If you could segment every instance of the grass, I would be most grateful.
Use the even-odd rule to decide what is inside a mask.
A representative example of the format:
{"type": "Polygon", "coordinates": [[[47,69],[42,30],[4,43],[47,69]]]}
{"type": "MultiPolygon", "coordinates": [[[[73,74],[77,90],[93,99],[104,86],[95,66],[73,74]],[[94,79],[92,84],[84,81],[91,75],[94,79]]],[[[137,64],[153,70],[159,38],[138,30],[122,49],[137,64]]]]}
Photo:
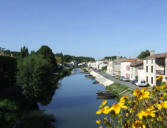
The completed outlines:
{"type": "Polygon", "coordinates": [[[106,90],[110,90],[112,94],[113,94],[119,97],[124,96],[122,95],[132,94],[133,90],[132,90],[124,85],[123,85],[119,83],[115,83],[111,85],[106,87],[106,90]]]}

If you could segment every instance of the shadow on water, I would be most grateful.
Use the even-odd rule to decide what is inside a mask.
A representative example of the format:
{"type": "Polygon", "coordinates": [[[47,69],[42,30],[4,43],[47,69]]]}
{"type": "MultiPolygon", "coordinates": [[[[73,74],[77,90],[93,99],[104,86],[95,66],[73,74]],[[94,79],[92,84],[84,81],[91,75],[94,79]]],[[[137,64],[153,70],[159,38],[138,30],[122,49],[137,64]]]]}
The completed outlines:
{"type": "Polygon", "coordinates": [[[54,109],[59,108],[63,109],[61,108],[66,108],[77,107],[89,104],[93,102],[94,102],[94,100],[95,98],[91,96],[76,96],[78,97],[75,96],[71,97],[64,97],[58,98],[54,103],[53,101],[50,105],[50,109],[54,108],[54,109]]]}
{"type": "MultiPolygon", "coordinates": [[[[0,95],[0,128],[55,128],[55,119],[53,115],[47,114],[40,110],[39,109],[37,103],[33,103],[26,99],[22,94],[22,92],[20,88],[15,86],[4,89],[0,89],[1,90],[0,95]]],[[[43,99],[44,103],[48,103],[51,99],[54,93],[49,94],[49,98],[48,99],[47,97],[45,102],[43,99]]]]}

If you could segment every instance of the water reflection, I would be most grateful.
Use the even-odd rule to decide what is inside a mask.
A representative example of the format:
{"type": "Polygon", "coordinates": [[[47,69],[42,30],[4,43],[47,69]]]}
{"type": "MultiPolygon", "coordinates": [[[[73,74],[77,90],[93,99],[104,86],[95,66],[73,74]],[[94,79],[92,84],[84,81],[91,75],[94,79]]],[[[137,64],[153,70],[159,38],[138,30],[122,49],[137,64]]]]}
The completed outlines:
{"type": "MultiPolygon", "coordinates": [[[[51,115],[47,114],[40,110],[39,110],[38,106],[36,102],[32,102],[24,97],[20,88],[15,86],[5,89],[1,89],[0,96],[0,128],[55,128],[55,124],[54,126],[55,120],[53,115],[51,115]]],[[[50,102],[55,90],[51,91],[50,90],[50,94],[47,93],[45,100],[43,100],[43,103],[46,104],[50,102]]]]}

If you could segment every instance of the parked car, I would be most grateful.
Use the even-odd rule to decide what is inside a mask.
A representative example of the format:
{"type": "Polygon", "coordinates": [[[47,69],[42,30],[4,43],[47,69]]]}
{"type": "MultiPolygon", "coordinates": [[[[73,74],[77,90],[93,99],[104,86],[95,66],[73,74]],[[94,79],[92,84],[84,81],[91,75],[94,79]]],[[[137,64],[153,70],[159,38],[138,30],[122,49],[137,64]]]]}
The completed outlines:
{"type": "Polygon", "coordinates": [[[123,81],[129,82],[130,80],[127,78],[123,78],[123,81]]]}
{"type": "Polygon", "coordinates": [[[120,76],[119,80],[121,80],[121,82],[124,78],[124,76],[120,76]]]}
{"type": "Polygon", "coordinates": [[[132,80],[131,83],[133,84],[135,84],[139,81],[135,80],[132,80]]]}
{"type": "Polygon", "coordinates": [[[117,75],[114,77],[117,79],[119,79],[119,76],[117,75]]]}
{"type": "Polygon", "coordinates": [[[138,87],[143,87],[148,86],[148,83],[145,81],[140,81],[142,82],[138,82],[134,85],[140,86],[138,87]]]}
{"type": "Polygon", "coordinates": [[[117,75],[113,74],[112,73],[112,77],[115,77],[117,75]]]}

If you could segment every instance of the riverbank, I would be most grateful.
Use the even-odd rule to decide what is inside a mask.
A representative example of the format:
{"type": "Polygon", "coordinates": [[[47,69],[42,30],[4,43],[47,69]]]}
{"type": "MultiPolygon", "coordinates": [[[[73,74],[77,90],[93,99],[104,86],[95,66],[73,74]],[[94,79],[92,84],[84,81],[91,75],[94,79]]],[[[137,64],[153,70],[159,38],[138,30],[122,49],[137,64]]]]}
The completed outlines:
{"type": "Polygon", "coordinates": [[[96,81],[105,86],[106,87],[112,85],[114,82],[111,80],[106,78],[102,75],[92,70],[87,70],[90,74],[91,75],[94,77],[95,77],[96,81]]]}
{"type": "Polygon", "coordinates": [[[124,81],[120,81],[120,84],[118,80],[116,80],[104,72],[100,72],[89,69],[86,70],[90,73],[90,76],[91,74],[94,78],[95,76],[96,81],[97,81],[101,84],[105,86],[106,90],[112,91],[111,92],[111,93],[119,97],[120,97],[124,95],[131,95],[135,87],[136,89],[136,86],[132,85],[131,87],[131,83],[122,84],[123,82],[124,81]]]}

